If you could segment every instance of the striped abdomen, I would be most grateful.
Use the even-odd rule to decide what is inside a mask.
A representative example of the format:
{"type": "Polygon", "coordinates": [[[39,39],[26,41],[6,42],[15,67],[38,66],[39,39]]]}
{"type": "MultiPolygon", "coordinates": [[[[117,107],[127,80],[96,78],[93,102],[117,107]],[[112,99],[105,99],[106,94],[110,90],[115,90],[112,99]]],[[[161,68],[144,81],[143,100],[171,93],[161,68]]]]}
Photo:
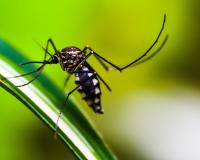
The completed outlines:
{"type": "Polygon", "coordinates": [[[81,93],[82,97],[93,110],[98,113],[103,113],[103,111],[101,105],[101,95],[100,84],[94,71],[88,64],[86,64],[83,66],[77,71],[79,73],[75,73],[75,80],[76,84],[80,86],[78,90],[81,93]]]}

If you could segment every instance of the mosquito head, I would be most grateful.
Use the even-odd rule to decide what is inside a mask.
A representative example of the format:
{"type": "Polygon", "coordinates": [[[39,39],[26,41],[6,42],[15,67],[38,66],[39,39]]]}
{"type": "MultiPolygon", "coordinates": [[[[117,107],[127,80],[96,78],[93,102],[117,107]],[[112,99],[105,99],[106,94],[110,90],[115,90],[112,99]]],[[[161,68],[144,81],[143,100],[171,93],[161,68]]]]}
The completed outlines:
{"type": "Polygon", "coordinates": [[[82,52],[79,48],[72,46],[64,48],[63,48],[60,53],[61,53],[61,60],[64,65],[64,68],[68,71],[73,70],[74,66],[75,68],[77,64],[81,61],[83,57],[83,53],[82,52]]]}
{"type": "Polygon", "coordinates": [[[52,56],[51,63],[55,64],[59,63],[59,59],[58,54],[57,56],[56,54],[52,56]]]}

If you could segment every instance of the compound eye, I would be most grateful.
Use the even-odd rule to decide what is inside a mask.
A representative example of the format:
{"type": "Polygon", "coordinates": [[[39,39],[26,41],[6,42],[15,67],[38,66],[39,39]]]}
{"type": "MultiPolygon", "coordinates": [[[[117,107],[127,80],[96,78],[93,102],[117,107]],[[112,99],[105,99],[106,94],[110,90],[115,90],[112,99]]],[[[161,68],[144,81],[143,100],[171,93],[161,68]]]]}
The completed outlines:
{"type": "Polygon", "coordinates": [[[53,56],[52,57],[52,63],[57,64],[59,61],[58,57],[55,55],[53,56]]]}

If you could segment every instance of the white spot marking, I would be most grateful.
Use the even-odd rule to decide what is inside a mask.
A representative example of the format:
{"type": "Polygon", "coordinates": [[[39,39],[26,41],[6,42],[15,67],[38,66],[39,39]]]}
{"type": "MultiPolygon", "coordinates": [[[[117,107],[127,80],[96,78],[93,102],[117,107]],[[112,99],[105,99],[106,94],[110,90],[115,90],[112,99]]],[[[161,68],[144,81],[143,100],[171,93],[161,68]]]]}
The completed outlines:
{"type": "Polygon", "coordinates": [[[78,76],[76,76],[75,80],[78,81],[80,80],[78,76]]]}
{"type": "Polygon", "coordinates": [[[99,106],[97,106],[98,111],[101,107],[99,106]]]}
{"type": "Polygon", "coordinates": [[[100,93],[100,89],[99,88],[95,88],[95,94],[99,94],[100,93]]]}
{"type": "Polygon", "coordinates": [[[88,73],[88,75],[90,78],[93,74],[92,73],[88,73]]]}
{"type": "Polygon", "coordinates": [[[98,80],[96,79],[94,79],[92,80],[94,85],[96,85],[98,82],[98,80]]]}
{"type": "Polygon", "coordinates": [[[75,57],[79,52],[80,54],[80,51],[72,51],[67,53],[69,53],[69,54],[75,57]]]}
{"type": "Polygon", "coordinates": [[[86,67],[83,67],[83,71],[88,71],[90,70],[86,67]]]}
{"type": "Polygon", "coordinates": [[[83,89],[81,85],[79,88],[79,90],[82,90],[83,89]]]}
{"type": "Polygon", "coordinates": [[[96,103],[100,102],[100,99],[99,98],[95,98],[94,102],[96,103]]]}

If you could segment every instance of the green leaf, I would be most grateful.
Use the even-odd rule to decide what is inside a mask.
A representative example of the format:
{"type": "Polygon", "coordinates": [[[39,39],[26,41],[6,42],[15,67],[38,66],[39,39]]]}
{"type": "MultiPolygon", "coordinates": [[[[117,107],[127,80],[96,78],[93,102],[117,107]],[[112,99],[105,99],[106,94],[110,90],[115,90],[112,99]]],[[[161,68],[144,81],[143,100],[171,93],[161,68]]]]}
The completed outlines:
{"type": "MultiPolygon", "coordinates": [[[[65,99],[65,96],[62,90],[59,89],[48,77],[43,74],[33,83],[30,84],[23,87],[14,87],[18,85],[28,81],[25,77],[5,79],[2,79],[6,77],[11,77],[32,71],[36,69],[35,65],[30,64],[23,67],[18,64],[28,61],[21,53],[17,51],[4,41],[0,39],[0,86],[6,90],[14,96],[26,106],[37,116],[50,128],[54,131],[59,109],[62,105],[65,99]]],[[[116,159],[115,155],[113,154],[97,133],[97,132],[79,109],[81,107],[80,104],[75,103],[75,100],[70,99],[62,114],[58,124],[59,128],[58,130],[58,134],[60,137],[76,155],[78,157],[81,159],[100,159],[109,160],[116,159]]],[[[33,76],[28,76],[29,78],[33,78],[33,76]]]]}

